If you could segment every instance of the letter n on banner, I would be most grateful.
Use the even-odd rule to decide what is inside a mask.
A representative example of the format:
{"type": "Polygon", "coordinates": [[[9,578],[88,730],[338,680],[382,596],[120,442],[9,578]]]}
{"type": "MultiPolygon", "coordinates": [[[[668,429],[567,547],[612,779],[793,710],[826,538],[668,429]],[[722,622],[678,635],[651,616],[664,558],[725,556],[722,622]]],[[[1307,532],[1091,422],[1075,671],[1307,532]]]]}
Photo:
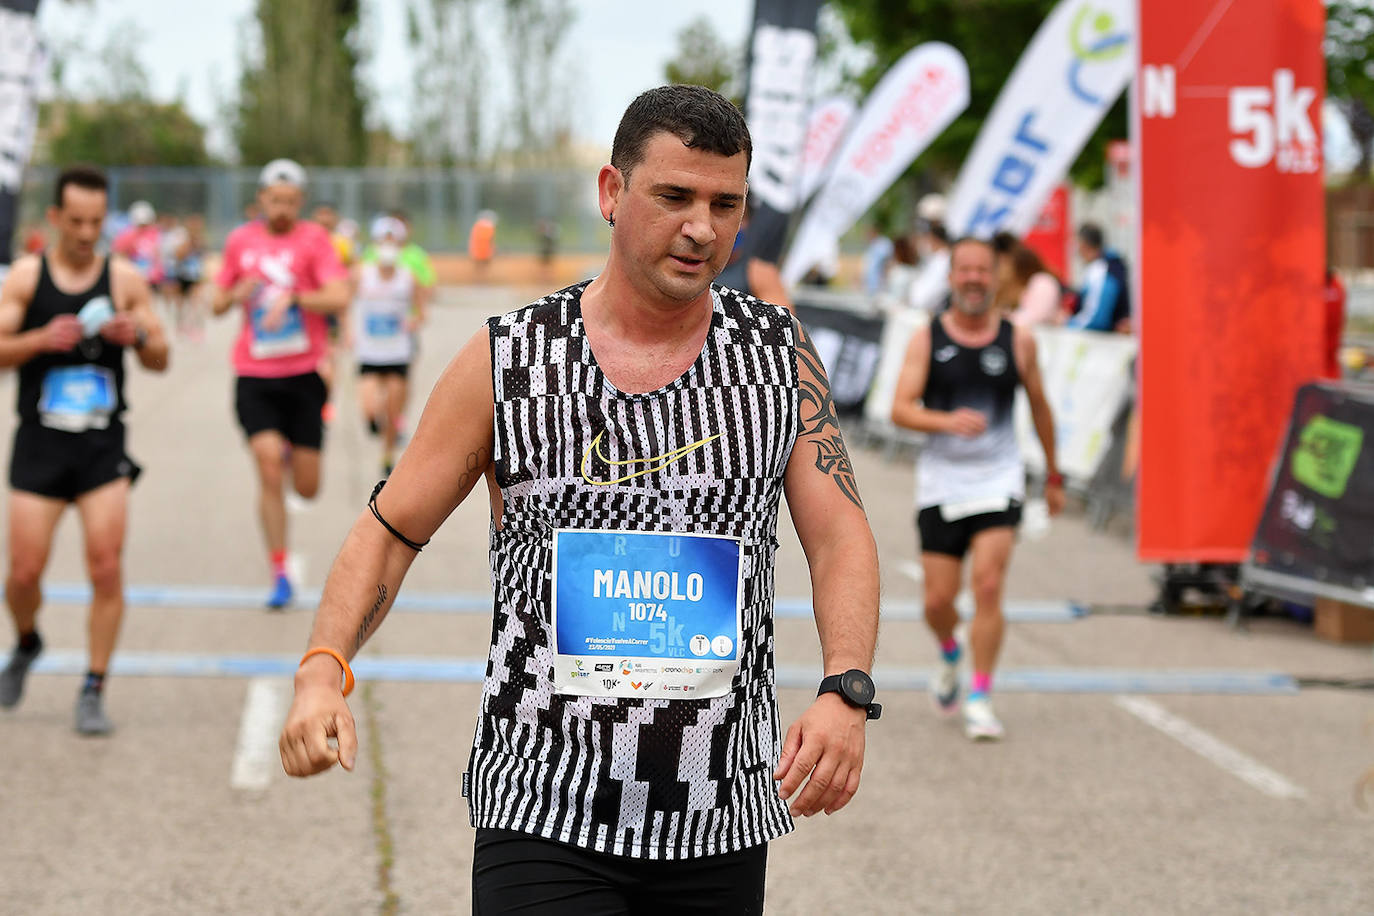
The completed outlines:
{"type": "Polygon", "coordinates": [[[1140,183],[1139,286],[1141,354],[1141,459],[1138,494],[1138,554],[1142,560],[1161,562],[1236,562],[1244,558],[1266,495],[1269,474],[1298,385],[1316,378],[1322,368],[1320,316],[1325,247],[1320,114],[1324,85],[1322,46],[1325,18],[1322,0],[1152,0],[1140,3],[1140,57],[1133,101],[1140,183]]]}

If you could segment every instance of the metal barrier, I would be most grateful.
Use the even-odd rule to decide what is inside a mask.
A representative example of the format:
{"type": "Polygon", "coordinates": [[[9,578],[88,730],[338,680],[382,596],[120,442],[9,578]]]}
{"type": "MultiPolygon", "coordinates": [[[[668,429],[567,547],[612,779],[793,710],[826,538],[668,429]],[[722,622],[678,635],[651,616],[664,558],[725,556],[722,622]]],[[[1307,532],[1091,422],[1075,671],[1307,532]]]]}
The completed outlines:
{"type": "MultiPolygon", "coordinates": [[[[435,252],[464,251],[472,223],[480,210],[489,209],[499,214],[497,241],[500,251],[529,253],[540,248],[539,222],[548,220],[557,228],[556,247],[562,253],[604,252],[608,236],[597,206],[595,174],[591,169],[479,171],[454,169],[359,168],[313,168],[309,170],[309,206],[323,202],[333,203],[343,216],[358,220],[365,230],[370,218],[398,207],[409,214],[416,242],[435,252]]],[[[242,218],[255,195],[258,168],[230,168],[114,167],[107,170],[111,188],[111,210],[120,212],[137,199],[148,200],[159,211],[204,215],[212,244],[218,244],[242,218]]],[[[20,200],[20,226],[39,222],[49,202],[58,168],[41,167],[28,170],[20,200]]]]}

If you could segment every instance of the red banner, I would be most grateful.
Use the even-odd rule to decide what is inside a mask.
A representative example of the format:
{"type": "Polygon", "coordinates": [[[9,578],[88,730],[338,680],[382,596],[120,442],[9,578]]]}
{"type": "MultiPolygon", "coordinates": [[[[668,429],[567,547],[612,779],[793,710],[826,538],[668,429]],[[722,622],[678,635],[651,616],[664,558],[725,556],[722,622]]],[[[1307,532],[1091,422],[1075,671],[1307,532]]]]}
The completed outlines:
{"type": "Polygon", "coordinates": [[[1068,281],[1069,203],[1067,188],[1060,184],[1051,194],[1038,217],[1035,225],[1022,239],[1023,243],[1038,254],[1047,268],[1062,280],[1068,281]]]}
{"type": "Polygon", "coordinates": [[[1324,87],[1322,44],[1325,16],[1322,0],[1152,0],[1140,3],[1140,54],[1133,98],[1140,183],[1139,294],[1141,449],[1138,495],[1138,554],[1142,560],[1168,562],[1235,562],[1244,558],[1266,495],[1268,476],[1298,386],[1319,376],[1322,365],[1322,285],[1325,256],[1320,112],[1324,87]]]}

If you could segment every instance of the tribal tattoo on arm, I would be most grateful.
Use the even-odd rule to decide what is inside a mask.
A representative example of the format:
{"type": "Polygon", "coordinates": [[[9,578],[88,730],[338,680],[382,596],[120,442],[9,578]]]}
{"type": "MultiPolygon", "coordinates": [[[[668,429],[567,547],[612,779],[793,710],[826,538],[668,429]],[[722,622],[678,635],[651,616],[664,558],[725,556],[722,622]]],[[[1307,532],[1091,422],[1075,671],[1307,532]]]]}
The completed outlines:
{"type": "Polygon", "coordinates": [[[357,631],[354,649],[355,653],[361,649],[380,613],[386,602],[388,590],[385,584],[378,584],[377,589],[377,596],[370,610],[364,618],[357,631]]]}
{"type": "Polygon", "coordinates": [[[824,366],[809,335],[799,321],[794,323],[799,336],[796,351],[799,369],[800,400],[802,417],[802,435],[810,438],[817,450],[815,465],[821,472],[831,477],[842,493],[858,508],[863,509],[851,463],[841,432],[824,366]]]}

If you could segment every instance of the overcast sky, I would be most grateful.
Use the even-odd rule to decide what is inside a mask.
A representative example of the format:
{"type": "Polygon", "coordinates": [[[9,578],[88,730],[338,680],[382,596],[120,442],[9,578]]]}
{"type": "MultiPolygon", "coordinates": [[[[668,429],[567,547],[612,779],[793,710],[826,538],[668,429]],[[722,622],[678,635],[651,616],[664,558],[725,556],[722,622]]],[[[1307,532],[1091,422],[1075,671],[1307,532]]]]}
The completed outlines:
{"type": "MultiPolygon", "coordinates": [[[[250,18],[254,0],[219,0],[189,3],[184,0],[94,0],[89,4],[45,0],[40,4],[39,25],[48,41],[57,44],[76,38],[94,52],[113,30],[133,21],[144,37],[140,58],[149,75],[155,97],[169,100],[183,91],[189,108],[197,119],[208,124],[218,117],[216,99],[235,96],[239,67],[241,25],[250,18]]],[[[733,47],[742,47],[752,18],[753,4],[744,0],[695,0],[671,4],[646,3],[642,0],[573,0],[577,18],[566,40],[570,78],[576,81],[574,131],[579,140],[608,147],[622,111],[638,92],[663,82],[663,66],[674,54],[676,33],[697,16],[709,16],[718,34],[733,47]]],[[[404,1],[374,0],[365,3],[372,54],[365,76],[391,126],[403,134],[409,125],[408,106],[411,69],[405,39],[404,1]]],[[[77,85],[81,85],[82,62],[73,61],[77,85]]],[[[224,142],[221,132],[211,142],[224,142]]]]}
{"type": "MultiPolygon", "coordinates": [[[[227,132],[216,128],[218,99],[233,99],[239,74],[240,31],[252,12],[253,0],[218,0],[190,3],[185,0],[91,0],[87,4],[45,0],[40,5],[40,26],[48,42],[58,45],[76,39],[93,52],[103,46],[110,32],[132,21],[143,35],[141,60],[150,77],[154,96],[167,100],[183,93],[190,111],[198,120],[211,126],[210,141],[214,153],[229,153],[227,132]]],[[[569,80],[573,81],[573,128],[577,141],[608,148],[621,113],[635,94],[663,82],[663,66],[674,54],[676,34],[697,16],[708,16],[723,41],[741,49],[752,19],[753,3],[748,0],[687,0],[677,3],[649,3],[644,0],[572,0],[577,16],[566,42],[569,80]]],[[[369,0],[364,4],[372,53],[365,76],[387,123],[402,136],[408,135],[411,69],[405,40],[404,0],[369,0]]],[[[1356,155],[1343,121],[1329,105],[1323,116],[1328,164],[1340,171],[1351,167],[1356,155]]],[[[84,72],[80,61],[73,61],[76,85],[81,85],[84,72]]],[[[497,83],[503,82],[499,61],[492,61],[497,83]]]]}

